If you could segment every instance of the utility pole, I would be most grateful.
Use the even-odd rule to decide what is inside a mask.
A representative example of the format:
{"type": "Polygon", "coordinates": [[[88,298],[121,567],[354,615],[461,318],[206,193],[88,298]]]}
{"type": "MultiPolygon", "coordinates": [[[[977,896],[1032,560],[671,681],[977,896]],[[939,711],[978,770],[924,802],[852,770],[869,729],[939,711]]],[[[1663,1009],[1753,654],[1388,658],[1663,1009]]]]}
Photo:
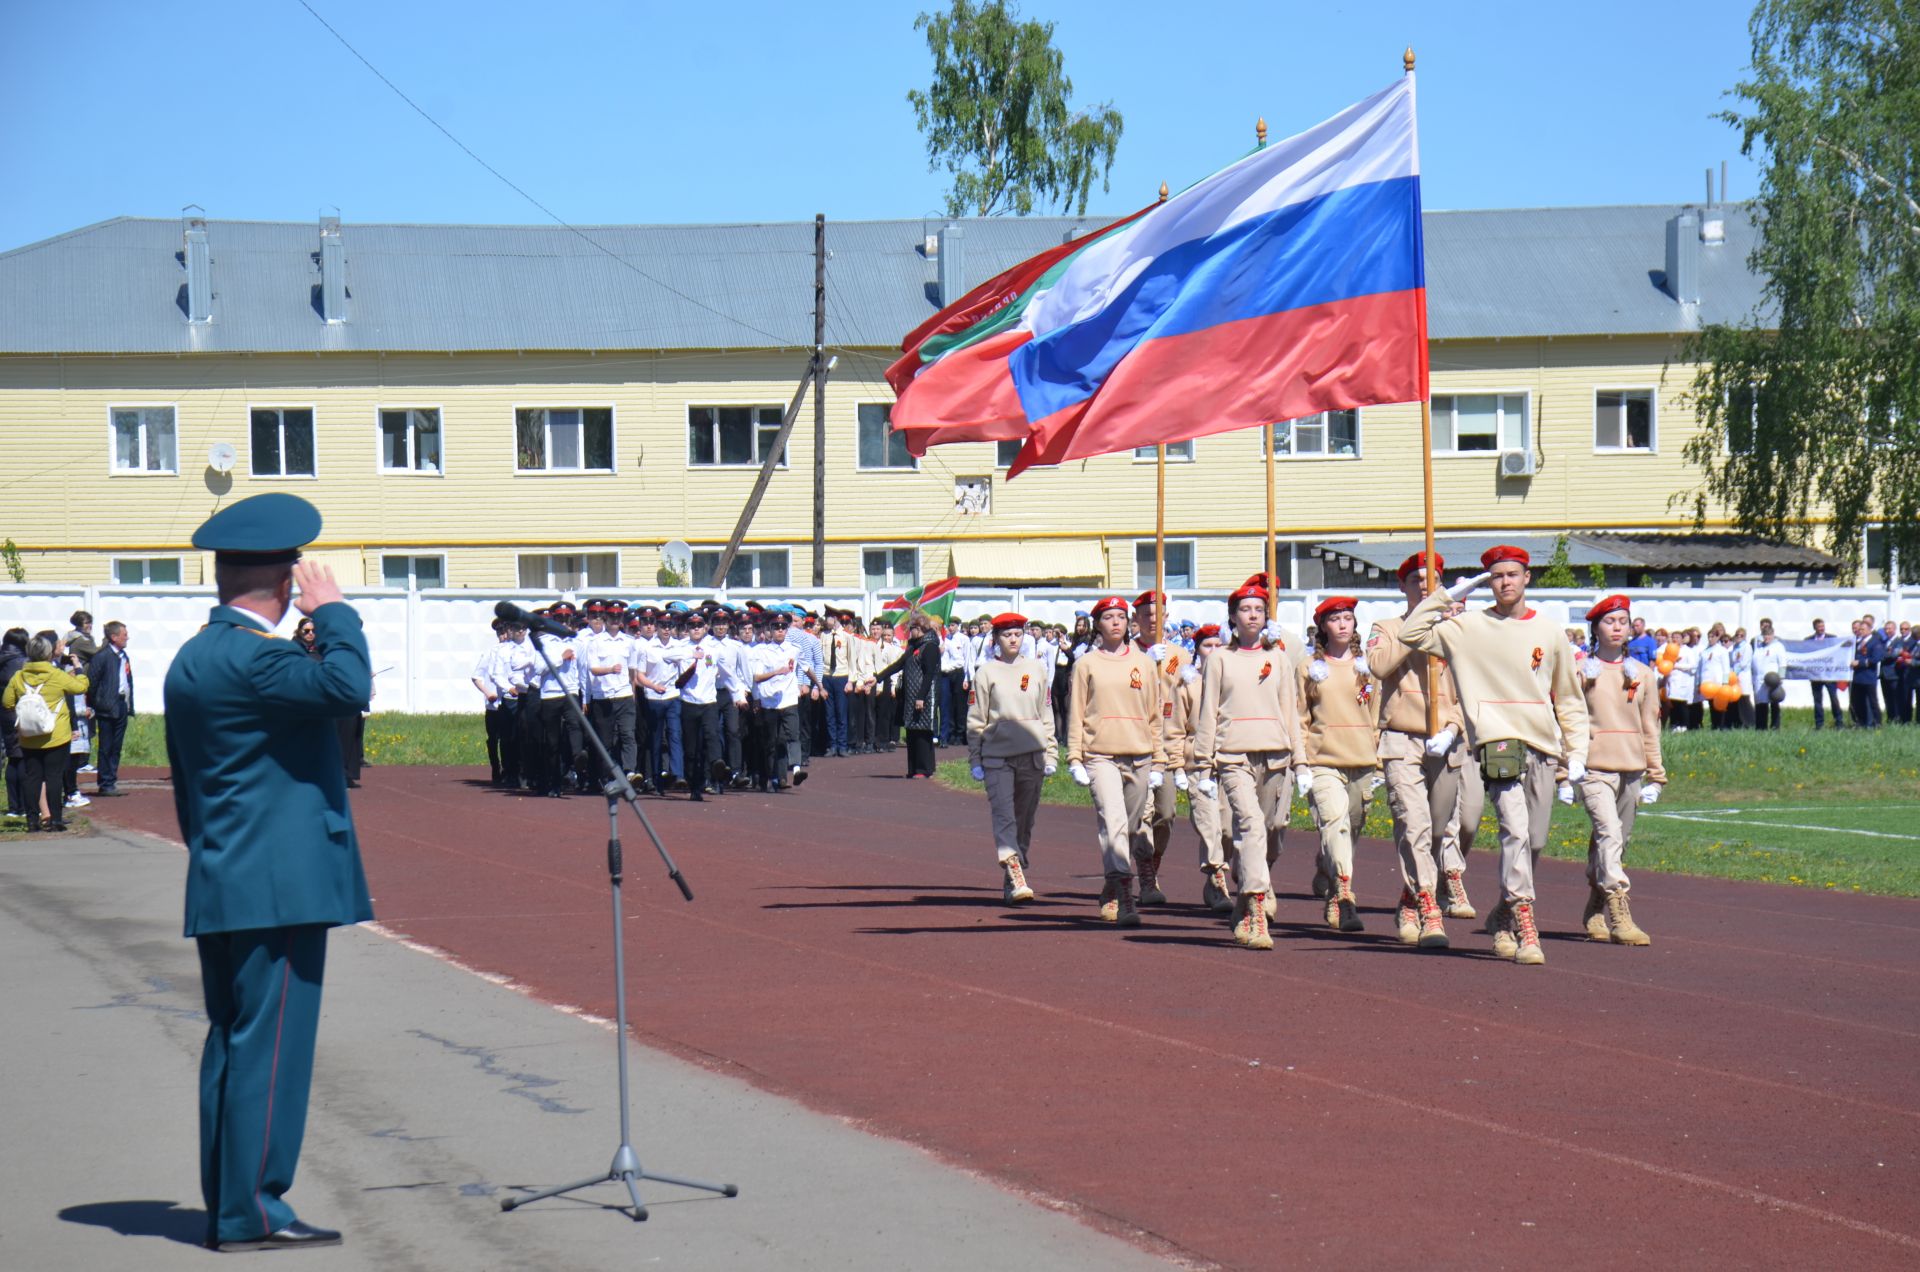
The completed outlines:
{"type": "Polygon", "coordinates": [[[826,456],[825,409],[826,358],[824,354],[825,317],[825,274],[826,262],[824,214],[816,214],[814,229],[814,339],[813,372],[814,433],[812,586],[825,587],[825,490],[826,456]]]}

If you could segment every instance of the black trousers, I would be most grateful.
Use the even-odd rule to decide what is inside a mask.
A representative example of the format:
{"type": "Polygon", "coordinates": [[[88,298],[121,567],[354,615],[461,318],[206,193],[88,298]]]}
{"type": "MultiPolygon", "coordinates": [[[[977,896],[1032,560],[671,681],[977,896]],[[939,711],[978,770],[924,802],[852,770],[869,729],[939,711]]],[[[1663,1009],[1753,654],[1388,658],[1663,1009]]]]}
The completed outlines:
{"type": "Polygon", "coordinates": [[[22,814],[26,811],[23,797],[24,775],[24,759],[19,756],[8,756],[5,760],[5,785],[6,809],[9,813],[22,814]]]}
{"type": "Polygon", "coordinates": [[[578,724],[567,705],[567,695],[539,698],[534,732],[536,753],[535,788],[542,793],[564,792],[567,781],[567,772],[584,739],[578,724]]]}
{"type": "Polygon", "coordinates": [[[792,769],[799,767],[805,758],[800,726],[800,706],[786,708],[762,708],[760,713],[764,723],[765,771],[769,780],[783,782],[788,780],[792,769]]]}
{"type": "Polygon", "coordinates": [[[933,730],[908,728],[906,734],[908,777],[923,775],[929,777],[934,776],[936,764],[935,735],[933,730]]]}
{"type": "Polygon", "coordinates": [[[716,780],[711,771],[712,762],[722,758],[724,740],[721,731],[721,715],[718,703],[694,703],[683,698],[681,704],[681,720],[684,774],[691,792],[695,794],[710,786],[717,791],[725,790],[725,780],[716,780]]]}
{"type": "Polygon", "coordinates": [[[718,709],[723,746],[721,753],[730,775],[737,776],[743,772],[743,733],[746,711],[730,697],[722,697],[718,709]]]}
{"type": "MultiPolygon", "coordinates": [[[[116,788],[119,767],[128,725],[128,716],[124,714],[113,716],[95,714],[94,727],[98,739],[97,788],[102,791],[110,791],[116,788]]],[[[81,756],[81,763],[85,764],[85,752],[81,756]]]]}
{"type": "Polygon", "coordinates": [[[500,698],[495,707],[486,712],[486,735],[490,766],[495,784],[518,786],[521,779],[521,740],[519,718],[520,699],[500,698]]]}
{"type": "Polygon", "coordinates": [[[1814,720],[1816,730],[1824,726],[1823,700],[1830,701],[1834,727],[1839,728],[1844,727],[1843,713],[1839,701],[1838,685],[1830,681],[1814,681],[1812,685],[1814,706],[1814,720]]]}
{"type": "Polygon", "coordinates": [[[1881,722],[1881,711],[1876,682],[1865,682],[1856,680],[1849,685],[1849,699],[1850,713],[1856,725],[1863,727],[1877,727],[1881,722]]]}
{"type": "Polygon", "coordinates": [[[364,739],[365,717],[356,712],[349,716],[339,718],[336,722],[336,730],[346,779],[350,782],[358,782],[364,761],[364,739]]]}
{"type": "MultiPolygon", "coordinates": [[[[621,775],[633,772],[638,761],[636,723],[638,715],[634,696],[629,695],[619,698],[597,699],[593,702],[593,722],[597,737],[619,766],[621,775]]],[[[613,774],[605,774],[602,780],[612,780],[613,774]]]]}
{"type": "Polygon", "coordinates": [[[22,747],[22,789],[21,796],[30,829],[42,825],[40,810],[42,798],[46,799],[51,823],[64,823],[61,780],[68,753],[65,746],[42,749],[22,747]]]}
{"type": "Polygon", "coordinates": [[[853,751],[862,752],[872,748],[872,707],[873,697],[869,692],[850,693],[848,698],[849,744],[853,751]]]}

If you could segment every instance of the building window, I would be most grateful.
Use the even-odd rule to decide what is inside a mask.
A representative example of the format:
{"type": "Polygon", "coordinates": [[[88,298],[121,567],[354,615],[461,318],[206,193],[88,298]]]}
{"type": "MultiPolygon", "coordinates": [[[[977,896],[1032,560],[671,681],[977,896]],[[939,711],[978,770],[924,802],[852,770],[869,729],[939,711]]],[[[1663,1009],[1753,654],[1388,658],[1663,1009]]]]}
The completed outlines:
{"type": "Polygon", "coordinates": [[[523,554],[518,557],[518,581],[521,588],[562,591],[611,588],[619,586],[619,557],[615,552],[564,554],[523,554]]]}
{"type": "Polygon", "coordinates": [[[122,558],[113,560],[113,575],[116,583],[123,586],[158,585],[178,586],[181,581],[181,562],[179,558],[163,557],[159,558],[122,558]]]}
{"type": "Polygon", "coordinates": [[[114,473],[150,473],[173,474],[177,472],[177,445],[174,407],[117,407],[110,410],[113,439],[112,463],[114,473]]]}
{"type": "Polygon", "coordinates": [[[1434,453],[1443,455],[1530,449],[1527,394],[1463,394],[1434,396],[1431,407],[1434,453]]]}
{"type": "Polygon", "coordinates": [[[917,469],[917,459],[907,451],[905,436],[890,429],[891,406],[884,404],[861,404],[858,408],[858,467],[862,469],[917,469]]]}
{"type": "Polygon", "coordinates": [[[517,408],[516,413],[516,464],[520,472],[610,472],[614,470],[613,415],[611,408],[517,408]]]}
{"type": "Polygon", "coordinates": [[[314,411],[309,408],[252,408],[251,413],[251,473],[256,476],[315,476],[314,411]]]}
{"type": "Polygon", "coordinates": [[[438,474],[442,473],[441,414],[438,408],[386,408],[379,411],[381,471],[391,473],[423,473],[438,474]]]}
{"type": "Polygon", "coordinates": [[[383,555],[381,559],[382,581],[384,586],[412,591],[445,587],[445,558],[438,555],[383,555]]]}
{"type": "Polygon", "coordinates": [[[1360,411],[1348,409],[1323,412],[1273,424],[1274,447],[1276,456],[1310,457],[1359,457],[1360,411]]]}
{"type": "MultiPolygon", "coordinates": [[[[738,551],[729,568],[724,585],[729,588],[757,589],[762,588],[783,588],[789,586],[790,572],[790,552],[786,549],[758,549],[738,551]]],[[[693,558],[693,578],[697,586],[709,586],[723,554],[718,550],[694,551],[693,558]]]]}
{"type": "Polygon", "coordinates": [[[919,550],[912,547],[870,547],[862,550],[864,589],[871,592],[879,591],[898,592],[919,586],[919,550]]]}
{"type": "MultiPolygon", "coordinates": [[[[784,410],[777,406],[690,406],[689,411],[688,438],[688,463],[693,466],[760,465],[771,452],[779,434],[784,410]]],[[[784,447],[777,465],[783,468],[788,464],[784,447]]]]}
{"type": "Polygon", "coordinates": [[[1654,445],[1654,393],[1650,390],[1600,390],[1596,393],[1595,448],[1599,450],[1652,450],[1654,445]]]}
{"type": "MultiPolygon", "coordinates": [[[[1194,441],[1190,439],[1185,441],[1166,444],[1166,455],[1168,462],[1193,462],[1195,455],[1194,441]]],[[[1144,446],[1135,448],[1133,453],[1135,461],[1153,462],[1156,458],[1156,446],[1144,446]]]]}
{"type": "Polygon", "coordinates": [[[996,468],[1010,468],[1017,458],[1022,447],[1023,443],[1021,439],[996,441],[995,462],[996,468]]]}
{"type": "MultiPolygon", "coordinates": [[[[1193,540],[1170,540],[1165,540],[1164,573],[1166,590],[1196,588],[1194,565],[1195,545],[1193,540]]],[[[1135,586],[1144,590],[1154,588],[1156,569],[1155,540],[1136,540],[1135,549],[1135,586]]]]}
{"type": "Polygon", "coordinates": [[[1911,560],[1895,550],[1883,527],[1876,527],[1866,529],[1861,584],[1867,586],[1884,587],[1893,586],[1897,575],[1899,586],[1910,587],[1920,583],[1920,560],[1911,560]]]}

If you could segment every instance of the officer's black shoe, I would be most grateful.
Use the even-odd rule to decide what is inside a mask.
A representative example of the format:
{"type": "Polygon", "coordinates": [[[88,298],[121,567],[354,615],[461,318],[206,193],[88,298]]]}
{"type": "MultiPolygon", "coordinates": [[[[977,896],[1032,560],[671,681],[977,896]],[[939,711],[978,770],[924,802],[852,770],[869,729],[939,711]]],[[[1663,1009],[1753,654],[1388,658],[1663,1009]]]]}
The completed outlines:
{"type": "Polygon", "coordinates": [[[221,1253],[333,1246],[343,1244],[343,1237],[339,1231],[321,1228],[296,1220],[285,1227],[263,1238],[241,1241],[218,1242],[217,1248],[221,1253]]]}
{"type": "Polygon", "coordinates": [[[714,759],[708,766],[711,780],[717,786],[724,786],[730,777],[730,770],[724,760],[714,759]]]}

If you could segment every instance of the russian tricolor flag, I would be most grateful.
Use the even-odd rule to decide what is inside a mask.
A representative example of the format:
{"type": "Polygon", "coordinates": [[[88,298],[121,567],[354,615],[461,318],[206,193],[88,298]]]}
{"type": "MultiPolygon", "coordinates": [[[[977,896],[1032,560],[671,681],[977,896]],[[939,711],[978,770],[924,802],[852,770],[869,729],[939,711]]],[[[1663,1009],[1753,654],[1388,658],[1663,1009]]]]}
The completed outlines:
{"type": "Polygon", "coordinates": [[[1054,257],[1029,289],[980,325],[981,340],[969,342],[961,332],[913,377],[897,382],[896,428],[940,431],[922,440],[970,440],[965,410],[924,412],[922,403],[992,403],[973,418],[1002,437],[1013,400],[1025,425],[1025,444],[1013,470],[1262,425],[1332,409],[1423,399],[1429,391],[1414,79],[1410,75],[1306,132],[1265,147],[1167,201],[1054,257]]]}

